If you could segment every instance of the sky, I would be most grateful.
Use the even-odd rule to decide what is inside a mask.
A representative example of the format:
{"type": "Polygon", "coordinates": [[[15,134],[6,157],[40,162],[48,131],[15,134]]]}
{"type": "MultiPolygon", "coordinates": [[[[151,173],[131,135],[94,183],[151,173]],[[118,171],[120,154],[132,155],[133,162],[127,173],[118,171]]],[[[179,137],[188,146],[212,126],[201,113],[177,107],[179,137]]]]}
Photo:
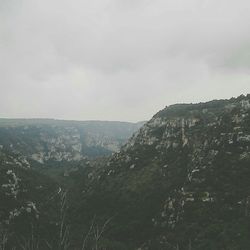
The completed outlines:
{"type": "Polygon", "coordinates": [[[0,117],[17,118],[49,118],[79,120],[103,120],[138,121],[150,119],[156,112],[168,105],[176,103],[192,103],[232,97],[250,92],[250,0],[244,0],[69,0],[0,0],[0,117]]]}

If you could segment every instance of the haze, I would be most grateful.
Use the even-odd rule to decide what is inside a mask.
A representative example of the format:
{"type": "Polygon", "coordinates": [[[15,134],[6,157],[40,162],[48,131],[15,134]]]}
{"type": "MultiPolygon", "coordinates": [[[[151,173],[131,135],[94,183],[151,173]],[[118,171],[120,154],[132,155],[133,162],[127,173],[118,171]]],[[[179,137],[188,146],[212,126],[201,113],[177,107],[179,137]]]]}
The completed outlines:
{"type": "Polygon", "coordinates": [[[217,98],[225,98],[250,93],[250,2],[242,0],[124,0],[18,0],[0,0],[0,117],[19,118],[50,118],[84,120],[106,120],[137,121],[149,119],[153,114],[167,105],[179,102],[199,102],[217,98]]]}

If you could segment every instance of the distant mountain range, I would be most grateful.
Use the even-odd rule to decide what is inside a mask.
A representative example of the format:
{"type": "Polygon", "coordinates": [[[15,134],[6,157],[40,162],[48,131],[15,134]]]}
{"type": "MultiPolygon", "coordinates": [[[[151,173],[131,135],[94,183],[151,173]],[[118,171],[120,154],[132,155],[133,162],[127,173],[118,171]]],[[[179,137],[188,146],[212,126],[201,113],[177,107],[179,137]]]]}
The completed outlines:
{"type": "Polygon", "coordinates": [[[12,154],[16,163],[27,167],[36,163],[45,165],[48,163],[52,164],[56,162],[61,163],[76,161],[77,162],[87,157],[91,158],[100,156],[109,155],[114,152],[117,152],[120,148],[128,139],[135,132],[142,126],[143,122],[136,123],[120,122],[98,121],[70,121],[43,119],[0,119],[0,153],[12,154]]]}

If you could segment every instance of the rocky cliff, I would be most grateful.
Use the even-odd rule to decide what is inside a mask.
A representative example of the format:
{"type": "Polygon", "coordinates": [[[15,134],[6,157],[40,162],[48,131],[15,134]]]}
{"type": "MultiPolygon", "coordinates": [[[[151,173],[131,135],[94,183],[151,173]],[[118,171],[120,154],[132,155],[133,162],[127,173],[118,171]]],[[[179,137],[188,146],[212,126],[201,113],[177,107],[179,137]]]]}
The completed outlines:
{"type": "Polygon", "coordinates": [[[110,158],[105,167],[99,169],[91,175],[92,181],[91,188],[84,190],[83,200],[88,200],[84,205],[103,218],[116,215],[116,222],[109,236],[125,244],[125,249],[132,249],[136,246],[140,249],[245,249],[249,248],[250,217],[250,95],[230,99],[197,104],[180,104],[169,106],[159,112],[134,135],[119,153],[110,158]],[[104,206],[104,210],[99,210],[100,206],[104,206]]]}
{"type": "Polygon", "coordinates": [[[12,120],[0,119],[0,154],[10,155],[11,154],[15,164],[18,164],[27,167],[36,163],[44,165],[49,162],[78,162],[87,157],[91,158],[101,156],[108,155],[119,150],[120,148],[135,131],[138,130],[142,123],[108,122],[89,121],[83,122],[69,121],[47,120],[40,119],[36,120],[12,120]]]}
{"type": "MultiPolygon", "coordinates": [[[[30,164],[34,154],[46,152],[40,157],[33,158],[35,162],[53,160],[53,164],[61,160],[65,152],[86,152],[86,141],[90,142],[92,139],[85,140],[81,147],[77,145],[82,136],[78,127],[56,127],[51,130],[51,126],[34,126],[15,132],[16,126],[4,128],[5,134],[10,131],[4,142],[1,152],[0,198],[6,202],[0,204],[0,233],[11,232],[8,242],[9,246],[20,246],[19,241],[12,245],[13,239],[28,239],[32,230],[24,231],[30,224],[36,228],[36,239],[42,239],[40,249],[60,249],[61,235],[66,239],[64,249],[94,249],[128,250],[249,250],[250,241],[250,95],[225,100],[220,100],[196,104],[177,104],[164,108],[138,130],[119,151],[105,158],[99,158],[82,168],[75,169],[67,178],[68,183],[67,202],[65,202],[63,187],[52,181],[48,177],[37,173],[31,168],[20,168],[20,165],[30,164]],[[27,132],[29,140],[22,140],[27,132]],[[61,152],[59,159],[56,152],[61,152]],[[20,142],[26,142],[20,146],[20,142]]],[[[72,154],[64,159],[71,161],[74,157],[72,154]]],[[[93,138],[100,138],[93,131],[93,138]]]]}

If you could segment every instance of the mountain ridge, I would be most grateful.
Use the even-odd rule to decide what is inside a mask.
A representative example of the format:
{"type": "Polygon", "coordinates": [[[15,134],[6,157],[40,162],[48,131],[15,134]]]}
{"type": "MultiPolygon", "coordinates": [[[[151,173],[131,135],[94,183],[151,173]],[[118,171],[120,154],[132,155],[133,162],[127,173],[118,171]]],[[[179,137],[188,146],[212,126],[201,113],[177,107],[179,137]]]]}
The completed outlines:
{"type": "Polygon", "coordinates": [[[125,249],[131,249],[135,246],[142,249],[189,249],[191,243],[193,249],[248,249],[248,239],[244,236],[248,232],[250,188],[248,181],[250,174],[250,95],[225,100],[217,100],[206,103],[173,105],[160,111],[136,133],[120,151],[112,156],[104,167],[92,173],[93,183],[92,188],[84,199],[88,200],[83,206],[91,210],[102,218],[108,217],[118,212],[116,227],[110,237],[114,237],[127,245],[125,249]],[[105,212],[96,209],[105,203],[105,212]],[[224,231],[224,238],[218,237],[224,231]],[[128,238],[132,245],[125,243],[128,238]],[[126,230],[119,229],[121,224],[126,230]]]}
{"type": "Polygon", "coordinates": [[[0,119],[0,151],[7,150],[18,155],[23,158],[28,162],[34,161],[40,164],[45,164],[49,161],[60,162],[67,161],[65,162],[73,161],[77,162],[81,160],[85,157],[91,157],[107,155],[119,150],[120,146],[125,143],[128,138],[143,124],[141,123],[115,122],[93,121],[84,121],[80,122],[76,121],[63,121],[43,119],[23,120],[16,119],[12,120],[0,119]]]}
{"type": "MultiPolygon", "coordinates": [[[[250,95],[224,100],[215,100],[207,103],[171,105],[158,112],[134,134],[120,150],[107,157],[99,158],[87,164],[80,162],[85,167],[73,169],[61,182],[55,183],[50,192],[57,194],[56,202],[50,204],[56,209],[52,214],[53,223],[49,226],[47,219],[43,221],[42,225],[49,228],[55,237],[48,237],[43,232],[39,234],[50,242],[55,242],[54,249],[61,249],[57,244],[58,227],[61,218],[56,216],[60,208],[60,195],[63,188],[67,190],[67,212],[65,224],[70,230],[67,235],[69,245],[68,249],[82,249],[83,240],[86,249],[93,249],[126,250],[248,250],[250,243],[250,136],[250,95]],[[96,233],[100,228],[104,228],[100,237],[96,241],[96,233]]],[[[16,186],[15,178],[19,178],[18,174],[13,175],[5,159],[0,165],[5,165],[3,171],[4,181],[2,187],[6,187],[6,180],[10,178],[10,184],[16,186]]],[[[23,212],[32,210],[30,203],[25,203],[23,212]]],[[[6,200],[6,190],[1,188],[2,194],[6,200]]],[[[33,174],[34,169],[26,169],[27,173],[33,174]]],[[[35,190],[41,185],[33,183],[35,190]]],[[[24,171],[25,180],[30,178],[24,171]]],[[[47,181],[41,176],[41,182],[47,181]]],[[[13,171],[20,167],[14,166],[13,171]]]]}

